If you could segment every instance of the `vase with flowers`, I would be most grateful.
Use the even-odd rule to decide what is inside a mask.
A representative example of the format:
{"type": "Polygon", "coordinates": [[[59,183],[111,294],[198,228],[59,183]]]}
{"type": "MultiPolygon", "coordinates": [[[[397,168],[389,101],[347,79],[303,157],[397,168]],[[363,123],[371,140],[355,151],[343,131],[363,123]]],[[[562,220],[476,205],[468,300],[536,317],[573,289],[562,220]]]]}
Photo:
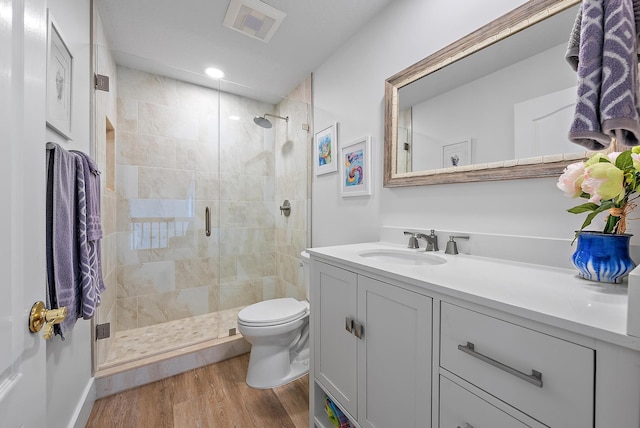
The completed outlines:
{"type": "Polygon", "coordinates": [[[579,214],[588,213],[581,227],[576,233],[577,247],[572,260],[582,278],[601,282],[620,283],[623,279],[636,265],[629,255],[629,241],[632,235],[626,233],[628,215],[637,206],[634,202],[640,195],[640,146],[621,152],[615,152],[608,154],[596,153],[587,160],[568,165],[558,180],[557,187],[571,197],[589,199],[586,203],[568,209],[569,213],[579,214]],[[584,231],[597,215],[608,211],[603,231],[584,231]]]}

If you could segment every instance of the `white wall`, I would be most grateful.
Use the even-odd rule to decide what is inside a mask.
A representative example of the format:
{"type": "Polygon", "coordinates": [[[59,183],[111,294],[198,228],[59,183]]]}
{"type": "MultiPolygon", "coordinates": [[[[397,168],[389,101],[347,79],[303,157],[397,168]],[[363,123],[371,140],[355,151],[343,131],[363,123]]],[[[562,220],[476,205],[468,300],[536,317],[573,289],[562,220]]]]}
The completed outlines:
{"type": "MultiPolygon", "coordinates": [[[[93,380],[91,373],[91,321],[79,320],[64,342],[57,335],[47,342],[47,420],[51,428],[73,426],[78,418],[79,414],[87,396],[91,399],[93,380]]],[[[90,154],[90,0],[67,0],[63,2],[49,0],[47,6],[59,28],[62,36],[73,56],[72,89],[72,122],[71,129],[72,141],[67,141],[47,128],[47,141],[54,141],[67,150],[80,150],[90,154]]]]}
{"type": "MultiPolygon", "coordinates": [[[[522,0],[497,0],[489,2],[470,2],[466,0],[396,0],[371,21],[368,26],[342,47],[314,73],[314,99],[315,129],[322,129],[333,121],[339,122],[339,138],[341,142],[350,141],[363,135],[372,135],[375,172],[373,197],[356,200],[343,200],[339,195],[337,174],[313,177],[312,246],[333,245],[378,239],[378,225],[482,233],[489,233],[570,239],[585,218],[565,212],[567,208],[577,205],[577,201],[565,198],[555,185],[556,179],[533,179],[386,189],[382,187],[383,128],[384,110],[384,80],[392,75],[494,19],[522,4],[522,0]]],[[[637,222],[630,222],[632,230],[638,227],[637,222]]]]}

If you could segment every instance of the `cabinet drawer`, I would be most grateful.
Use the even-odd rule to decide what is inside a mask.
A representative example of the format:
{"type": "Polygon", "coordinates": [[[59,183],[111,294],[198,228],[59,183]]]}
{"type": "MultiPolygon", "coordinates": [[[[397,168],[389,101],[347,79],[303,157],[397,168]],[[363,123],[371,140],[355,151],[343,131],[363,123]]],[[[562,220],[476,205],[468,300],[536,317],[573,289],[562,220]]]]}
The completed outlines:
{"type": "Polygon", "coordinates": [[[595,354],[594,350],[444,302],[441,309],[441,343],[440,366],[545,424],[552,427],[581,428],[593,426],[594,399],[594,374],[595,354]],[[540,375],[539,382],[535,373],[540,375]]]}
{"type": "Polygon", "coordinates": [[[470,426],[476,428],[527,428],[528,426],[503,411],[488,403],[479,397],[458,385],[445,377],[440,376],[440,420],[439,427],[446,428],[466,427],[470,426]]]}

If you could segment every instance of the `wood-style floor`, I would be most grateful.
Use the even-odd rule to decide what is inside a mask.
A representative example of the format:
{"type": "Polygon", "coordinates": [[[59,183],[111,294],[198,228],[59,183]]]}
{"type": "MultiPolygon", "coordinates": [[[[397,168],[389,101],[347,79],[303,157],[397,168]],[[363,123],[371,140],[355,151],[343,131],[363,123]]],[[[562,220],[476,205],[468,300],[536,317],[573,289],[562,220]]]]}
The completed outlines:
{"type": "Polygon", "coordinates": [[[138,427],[195,428],[300,428],[309,426],[308,417],[309,400],[308,375],[286,385],[273,389],[259,390],[248,387],[245,382],[246,371],[248,363],[248,353],[228,360],[194,370],[98,400],[94,404],[87,426],[88,428],[117,427],[133,428],[138,427]]]}

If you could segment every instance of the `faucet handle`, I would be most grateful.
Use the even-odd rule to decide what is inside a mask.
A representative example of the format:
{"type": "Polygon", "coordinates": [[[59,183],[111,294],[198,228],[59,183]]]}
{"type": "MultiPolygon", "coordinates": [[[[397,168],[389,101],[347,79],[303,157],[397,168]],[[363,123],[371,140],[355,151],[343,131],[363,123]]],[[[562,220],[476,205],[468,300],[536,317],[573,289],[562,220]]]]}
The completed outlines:
{"type": "Polygon", "coordinates": [[[420,247],[419,246],[417,235],[418,235],[416,232],[404,231],[405,236],[406,235],[410,235],[409,241],[407,247],[408,248],[416,249],[420,247]]]}
{"type": "Polygon", "coordinates": [[[450,235],[449,240],[446,247],[445,254],[451,254],[453,255],[458,254],[457,245],[457,244],[454,239],[469,239],[469,236],[461,236],[450,235]]]}

